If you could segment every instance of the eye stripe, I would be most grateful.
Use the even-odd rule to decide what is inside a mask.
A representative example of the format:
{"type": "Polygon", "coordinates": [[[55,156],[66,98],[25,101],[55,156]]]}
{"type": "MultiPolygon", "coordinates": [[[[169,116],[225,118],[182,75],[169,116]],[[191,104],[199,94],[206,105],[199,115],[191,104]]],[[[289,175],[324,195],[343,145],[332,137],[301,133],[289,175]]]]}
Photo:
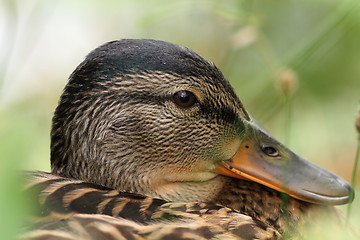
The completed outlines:
{"type": "Polygon", "coordinates": [[[214,119],[221,120],[228,123],[232,124],[236,122],[240,122],[238,120],[238,116],[231,108],[224,106],[226,107],[218,108],[214,108],[213,106],[206,104],[202,104],[201,107],[201,111],[203,116],[209,119],[214,119]]]}
{"type": "MultiPolygon", "coordinates": [[[[219,107],[215,107],[205,102],[201,102],[203,103],[199,104],[200,108],[201,116],[208,119],[212,119],[221,120],[232,124],[235,122],[239,122],[238,119],[239,118],[235,111],[231,107],[227,106],[219,107]]],[[[136,105],[140,103],[143,104],[158,104],[163,102],[169,100],[174,102],[174,97],[177,92],[173,95],[167,96],[162,96],[154,94],[146,93],[137,93],[125,94],[121,96],[112,97],[117,100],[122,99],[126,99],[128,105],[136,105]]],[[[195,97],[196,101],[195,105],[199,103],[197,98],[195,97]]],[[[178,92],[186,91],[182,90],[178,92]]],[[[189,90],[188,92],[192,93],[189,90]]]]}

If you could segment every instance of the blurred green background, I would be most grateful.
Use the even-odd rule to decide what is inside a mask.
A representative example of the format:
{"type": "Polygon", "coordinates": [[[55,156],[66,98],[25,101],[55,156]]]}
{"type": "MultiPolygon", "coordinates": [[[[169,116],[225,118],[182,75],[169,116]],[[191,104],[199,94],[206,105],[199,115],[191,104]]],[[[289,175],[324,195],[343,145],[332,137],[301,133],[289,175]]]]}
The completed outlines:
{"type": "MultiPolygon", "coordinates": [[[[350,182],[357,142],[357,135],[354,125],[355,115],[360,98],[360,8],[357,0],[306,0],[300,1],[290,0],[158,0],[106,1],[84,0],[73,1],[65,0],[52,1],[40,0],[1,0],[0,6],[0,198],[0,239],[8,239],[11,234],[18,231],[22,213],[26,210],[26,199],[20,197],[15,189],[19,189],[22,181],[18,177],[17,169],[49,171],[49,135],[51,118],[59,97],[69,75],[92,49],[108,41],[124,38],[148,38],[165,40],[188,47],[216,64],[232,84],[248,111],[269,131],[305,158],[332,171],[350,182]],[[285,96],[281,90],[281,80],[295,81],[295,86],[290,107],[290,119],[285,96]]],[[[360,199],[356,198],[352,208],[351,223],[360,231],[360,199]]],[[[329,235],[335,239],[342,239],[344,232],[329,235]]],[[[358,175],[356,192],[359,196],[360,179],[358,175]]]]}

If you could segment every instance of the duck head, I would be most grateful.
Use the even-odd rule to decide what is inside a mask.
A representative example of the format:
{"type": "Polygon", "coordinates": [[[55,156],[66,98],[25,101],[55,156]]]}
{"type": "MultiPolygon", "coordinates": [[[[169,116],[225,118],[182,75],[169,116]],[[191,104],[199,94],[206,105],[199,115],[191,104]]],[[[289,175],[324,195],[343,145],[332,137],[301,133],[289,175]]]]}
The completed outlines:
{"type": "Polygon", "coordinates": [[[313,203],[327,205],[344,204],[352,200],[352,191],[348,183],[341,178],[301,158],[279,142],[257,124],[247,112],[227,80],[216,67],[189,49],[163,41],[151,40],[122,40],[108,43],[92,51],[72,74],[62,95],[54,116],[51,137],[51,164],[53,173],[95,183],[116,189],[176,201],[208,201],[226,186],[226,179],[230,177],[256,182],[278,191],[287,193],[294,198],[313,203]]]}

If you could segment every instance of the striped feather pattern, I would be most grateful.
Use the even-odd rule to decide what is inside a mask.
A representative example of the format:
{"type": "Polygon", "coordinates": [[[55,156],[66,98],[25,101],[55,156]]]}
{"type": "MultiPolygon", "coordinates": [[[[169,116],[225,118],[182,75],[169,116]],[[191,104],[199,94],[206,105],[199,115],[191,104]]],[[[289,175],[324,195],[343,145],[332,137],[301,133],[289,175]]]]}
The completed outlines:
{"type": "Polygon", "coordinates": [[[39,210],[34,218],[36,223],[31,230],[20,237],[24,239],[36,239],[40,240],[57,239],[69,240],[76,239],[194,239],[275,239],[281,236],[275,229],[263,223],[229,208],[216,204],[191,202],[175,203],[114,190],[101,186],[82,181],[69,179],[42,172],[28,173],[29,183],[25,191],[36,197],[35,201],[39,210]]]}

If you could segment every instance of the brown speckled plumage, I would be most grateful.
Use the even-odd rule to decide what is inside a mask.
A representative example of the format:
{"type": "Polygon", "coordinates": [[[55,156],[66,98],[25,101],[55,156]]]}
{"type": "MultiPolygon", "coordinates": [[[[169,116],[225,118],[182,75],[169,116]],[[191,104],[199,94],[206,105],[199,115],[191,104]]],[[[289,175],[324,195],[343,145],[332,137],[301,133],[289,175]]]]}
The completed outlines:
{"type": "Polygon", "coordinates": [[[106,233],[103,229],[113,229],[112,233],[115,240],[117,235],[126,236],[125,239],[144,239],[151,236],[159,236],[155,239],[187,239],[187,235],[191,239],[221,239],[225,237],[229,239],[277,239],[280,235],[279,231],[271,226],[232,209],[212,202],[178,202],[174,203],[135,194],[131,194],[110,189],[99,185],[77,180],[72,180],[47,173],[37,172],[28,177],[30,183],[25,189],[29,193],[40,197],[35,200],[38,209],[42,209],[33,220],[38,229],[24,235],[23,238],[48,239],[52,236],[73,239],[112,239],[106,237],[106,233]],[[96,237],[91,235],[95,232],[96,237]]]}

